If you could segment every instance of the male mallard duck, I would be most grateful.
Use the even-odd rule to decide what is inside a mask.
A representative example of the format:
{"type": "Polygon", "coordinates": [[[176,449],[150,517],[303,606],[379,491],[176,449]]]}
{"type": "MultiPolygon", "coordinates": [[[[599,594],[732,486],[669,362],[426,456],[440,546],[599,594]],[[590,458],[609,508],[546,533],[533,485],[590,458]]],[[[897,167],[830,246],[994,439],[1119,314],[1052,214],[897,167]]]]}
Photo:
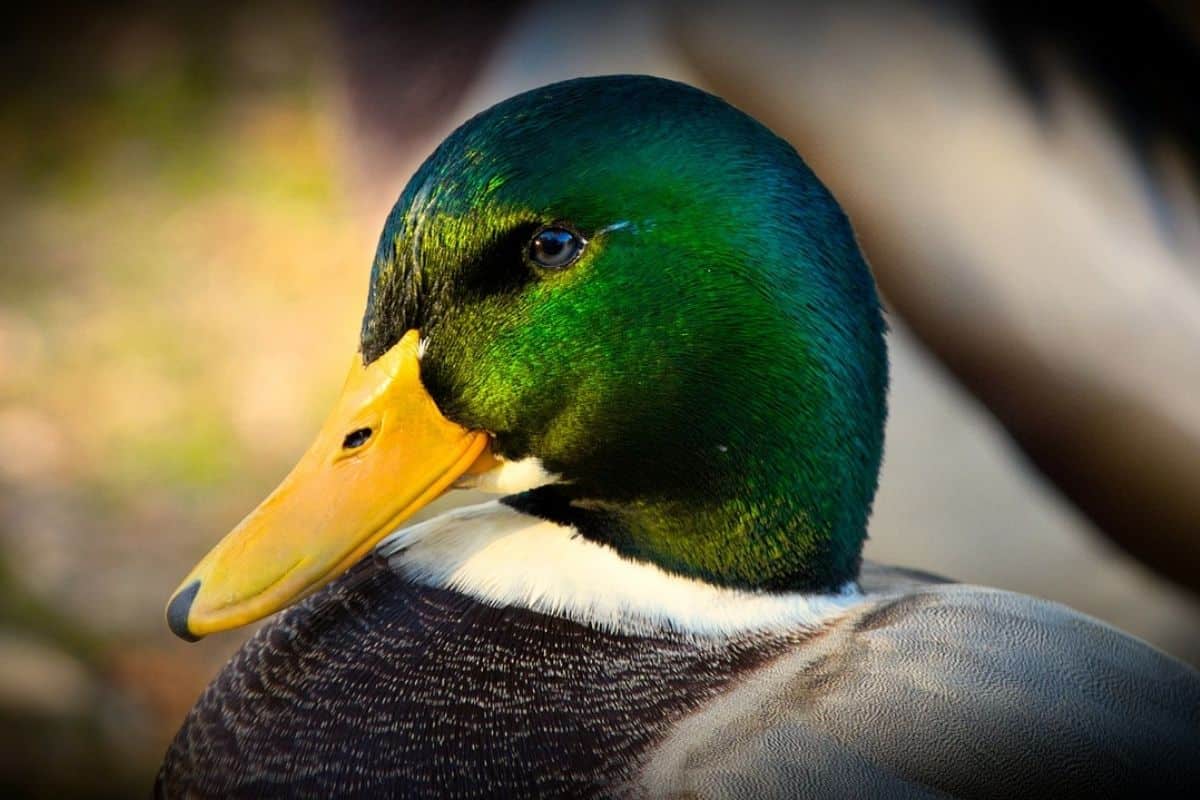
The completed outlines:
{"type": "Polygon", "coordinates": [[[1053,603],[859,564],[881,458],[887,377],[884,325],[872,279],[841,208],[786,142],[717,98],[672,81],[623,76],[567,81],[517,96],[475,117],[448,138],[414,176],[389,217],[377,251],[358,357],[335,409],[312,447],[279,488],[193,569],[167,607],[170,628],[189,640],[258,619],[313,593],[251,638],[204,693],[171,746],[157,781],[161,796],[555,796],[852,797],[900,795],[984,797],[1179,794],[1200,784],[1200,674],[1141,642],[1053,603]],[[397,531],[409,515],[456,484],[495,490],[505,496],[397,531]]]}

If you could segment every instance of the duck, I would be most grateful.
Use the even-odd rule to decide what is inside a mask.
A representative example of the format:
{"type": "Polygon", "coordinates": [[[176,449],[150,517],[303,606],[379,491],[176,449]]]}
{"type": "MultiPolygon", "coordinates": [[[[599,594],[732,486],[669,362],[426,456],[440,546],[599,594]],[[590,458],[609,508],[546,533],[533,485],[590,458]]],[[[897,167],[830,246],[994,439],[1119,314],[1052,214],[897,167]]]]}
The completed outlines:
{"type": "Polygon", "coordinates": [[[886,322],[874,281],[846,214],[793,147],[742,111],[693,86],[650,76],[618,75],[571,79],[514,96],[474,116],[444,140],[412,177],[386,220],[375,255],[358,350],[333,411],[292,473],[187,574],[166,607],[169,629],[190,642],[271,616],[205,688],[168,749],[154,785],[157,797],[1046,797],[1186,796],[1200,784],[1200,672],[1113,627],[1052,602],[862,560],[884,447],[888,378],[886,322]],[[405,521],[442,494],[467,487],[495,496],[410,525],[405,521]]]}

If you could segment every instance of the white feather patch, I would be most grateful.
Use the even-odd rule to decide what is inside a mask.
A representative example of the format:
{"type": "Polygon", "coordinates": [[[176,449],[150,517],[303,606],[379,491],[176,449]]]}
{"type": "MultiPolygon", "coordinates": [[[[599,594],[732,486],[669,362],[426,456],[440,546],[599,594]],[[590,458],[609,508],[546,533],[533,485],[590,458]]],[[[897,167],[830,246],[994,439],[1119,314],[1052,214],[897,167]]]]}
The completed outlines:
{"type": "Polygon", "coordinates": [[[608,547],[587,540],[568,527],[522,514],[497,500],[456,510],[390,535],[379,544],[375,552],[414,579],[428,585],[457,590],[496,606],[517,606],[617,632],[637,634],[670,629],[707,637],[820,628],[864,600],[853,582],[835,594],[768,593],[717,587],[702,581],[671,574],[651,564],[627,559],[608,547]]]}
{"type": "Polygon", "coordinates": [[[546,470],[540,459],[532,456],[518,461],[501,461],[500,465],[482,474],[462,476],[455,484],[456,488],[477,490],[490,493],[509,495],[523,492],[559,481],[561,477],[546,470]]]}

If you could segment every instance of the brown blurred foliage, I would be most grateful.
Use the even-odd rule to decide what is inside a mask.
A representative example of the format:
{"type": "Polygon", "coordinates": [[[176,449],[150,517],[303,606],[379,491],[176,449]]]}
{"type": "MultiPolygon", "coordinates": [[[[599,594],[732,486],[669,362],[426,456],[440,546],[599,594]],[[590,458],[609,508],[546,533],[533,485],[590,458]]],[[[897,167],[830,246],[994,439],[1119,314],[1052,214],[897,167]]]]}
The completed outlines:
{"type": "Polygon", "coordinates": [[[0,121],[0,462],[0,792],[129,796],[145,793],[167,740],[201,688],[243,635],[191,649],[165,631],[160,606],[191,562],[283,473],[332,395],[351,352],[375,231],[352,218],[342,193],[334,106],[337,101],[323,11],[297,4],[117,7],[101,13],[62,9],[21,20],[6,36],[0,121]]]}

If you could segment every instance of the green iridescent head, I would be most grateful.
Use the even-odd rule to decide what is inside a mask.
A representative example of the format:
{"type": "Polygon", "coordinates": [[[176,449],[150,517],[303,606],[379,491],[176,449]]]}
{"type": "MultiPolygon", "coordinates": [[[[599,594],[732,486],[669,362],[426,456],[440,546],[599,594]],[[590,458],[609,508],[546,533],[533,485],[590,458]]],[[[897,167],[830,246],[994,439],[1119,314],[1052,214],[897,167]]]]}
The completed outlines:
{"type": "Polygon", "coordinates": [[[446,418],[494,434],[494,449],[507,459],[537,458],[563,481],[509,501],[525,509],[570,522],[587,536],[665,568],[728,586],[814,590],[835,587],[855,577],[881,460],[887,377],[884,325],[872,279],[843,211],[791,147],[760,124],[719,99],[685,85],[649,77],[618,76],[567,81],[519,95],[477,115],[449,137],[414,175],[388,219],[377,252],[361,340],[365,362],[376,360],[413,328],[425,341],[419,376],[446,418]]]}

